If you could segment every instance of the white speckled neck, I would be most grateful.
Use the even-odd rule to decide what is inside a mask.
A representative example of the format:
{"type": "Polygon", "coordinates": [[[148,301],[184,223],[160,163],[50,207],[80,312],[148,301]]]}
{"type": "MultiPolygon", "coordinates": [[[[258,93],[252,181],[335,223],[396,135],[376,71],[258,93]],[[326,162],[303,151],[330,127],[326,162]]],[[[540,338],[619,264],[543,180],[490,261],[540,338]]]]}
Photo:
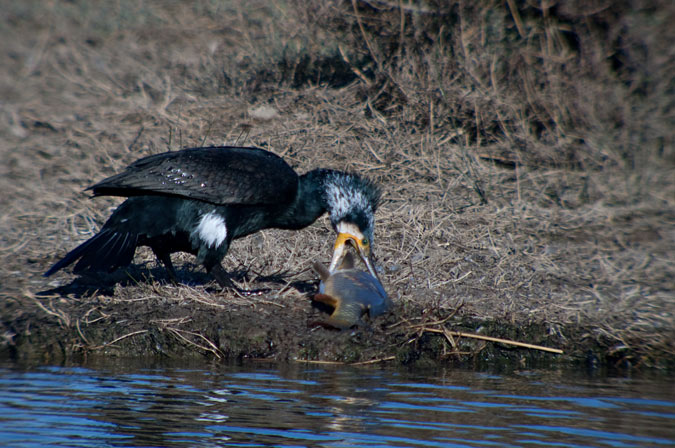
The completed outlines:
{"type": "Polygon", "coordinates": [[[373,228],[373,218],[374,210],[368,195],[354,177],[346,173],[335,172],[328,176],[325,182],[325,187],[331,222],[337,223],[356,210],[361,210],[370,218],[369,227],[373,228]]]}

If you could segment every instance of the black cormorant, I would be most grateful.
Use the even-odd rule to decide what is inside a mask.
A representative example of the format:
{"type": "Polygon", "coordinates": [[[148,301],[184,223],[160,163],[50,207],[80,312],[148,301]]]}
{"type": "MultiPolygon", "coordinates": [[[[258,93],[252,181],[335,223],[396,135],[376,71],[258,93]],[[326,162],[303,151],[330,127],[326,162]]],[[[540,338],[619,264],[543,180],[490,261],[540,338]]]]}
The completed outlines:
{"type": "Polygon", "coordinates": [[[149,156],[132,163],[121,173],[108,178],[88,188],[95,196],[110,195],[128,198],[116,209],[97,234],[74,249],[46,272],[45,277],[75,262],[73,273],[92,271],[110,271],[130,265],[137,246],[149,246],[166,268],[173,281],[177,280],[170,256],[172,252],[192,253],[221,286],[229,286],[231,282],[220,264],[233,240],[266,228],[301,229],[311,224],[325,212],[329,213],[332,226],[337,233],[330,269],[335,270],[345,254],[345,244],[352,244],[372,275],[377,276],[372,260],[374,215],[381,193],[372,182],[355,174],[327,169],[316,169],[300,176],[279,156],[259,148],[227,147],[206,147],[186,149],[149,156]]]}

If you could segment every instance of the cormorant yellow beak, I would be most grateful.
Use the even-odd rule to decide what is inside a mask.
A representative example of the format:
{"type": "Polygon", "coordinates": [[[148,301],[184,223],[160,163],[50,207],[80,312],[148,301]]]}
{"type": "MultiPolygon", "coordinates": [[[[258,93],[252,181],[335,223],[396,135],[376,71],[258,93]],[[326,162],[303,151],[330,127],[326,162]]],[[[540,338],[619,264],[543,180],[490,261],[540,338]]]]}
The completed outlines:
{"type": "Polygon", "coordinates": [[[370,273],[379,281],[379,277],[376,272],[372,258],[372,252],[369,239],[362,234],[355,226],[340,226],[349,228],[345,229],[340,229],[335,242],[332,260],[329,269],[332,274],[339,266],[346,253],[346,249],[347,244],[351,244],[356,250],[359,256],[363,261],[370,273]]]}

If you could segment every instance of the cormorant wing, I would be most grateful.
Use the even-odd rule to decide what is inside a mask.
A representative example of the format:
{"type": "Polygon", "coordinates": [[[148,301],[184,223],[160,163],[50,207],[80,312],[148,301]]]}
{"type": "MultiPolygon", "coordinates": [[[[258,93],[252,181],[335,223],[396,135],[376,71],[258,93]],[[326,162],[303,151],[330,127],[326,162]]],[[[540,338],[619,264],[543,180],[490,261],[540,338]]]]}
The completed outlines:
{"type": "Polygon", "coordinates": [[[259,148],[225,147],[204,147],[187,149],[153,155],[138,160],[131,164],[121,173],[106,179],[88,188],[96,196],[107,195],[127,197],[141,195],[170,195],[205,201],[219,205],[228,204],[271,204],[288,202],[294,199],[297,189],[298,177],[294,170],[279,156],[259,148]]]}

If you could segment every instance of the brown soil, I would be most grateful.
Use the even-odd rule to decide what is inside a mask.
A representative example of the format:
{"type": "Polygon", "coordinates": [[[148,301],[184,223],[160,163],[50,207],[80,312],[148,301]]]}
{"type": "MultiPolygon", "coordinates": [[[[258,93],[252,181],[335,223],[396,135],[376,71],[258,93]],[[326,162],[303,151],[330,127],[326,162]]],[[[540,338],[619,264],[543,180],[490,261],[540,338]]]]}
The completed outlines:
{"type": "Polygon", "coordinates": [[[375,361],[411,364],[445,362],[585,362],[596,364],[671,367],[675,364],[675,153],[673,133],[674,9],[671,1],[614,3],[597,8],[571,2],[540,10],[524,2],[448,2],[401,5],[397,2],[206,2],[76,2],[11,2],[0,19],[0,250],[3,262],[0,268],[0,350],[7,356],[53,360],[82,354],[194,356],[353,362],[375,361]],[[309,265],[329,258],[333,235],[325,218],[301,232],[265,231],[234,243],[224,265],[245,288],[270,288],[264,295],[245,297],[219,290],[188,255],[175,259],[183,285],[173,286],[146,250],[139,252],[130,271],[91,278],[76,278],[66,272],[47,279],[40,275],[55,261],[96,231],[119,200],[104,198],[91,200],[81,190],[143,156],[187,146],[241,144],[263,147],[281,155],[300,172],[319,166],[357,171],[379,182],[386,193],[376,221],[375,247],[385,287],[397,305],[393,312],[360,329],[338,332],[307,325],[322,316],[309,302],[318,282],[309,265]],[[561,348],[564,356],[455,336],[446,331],[461,331],[561,348]]]}

